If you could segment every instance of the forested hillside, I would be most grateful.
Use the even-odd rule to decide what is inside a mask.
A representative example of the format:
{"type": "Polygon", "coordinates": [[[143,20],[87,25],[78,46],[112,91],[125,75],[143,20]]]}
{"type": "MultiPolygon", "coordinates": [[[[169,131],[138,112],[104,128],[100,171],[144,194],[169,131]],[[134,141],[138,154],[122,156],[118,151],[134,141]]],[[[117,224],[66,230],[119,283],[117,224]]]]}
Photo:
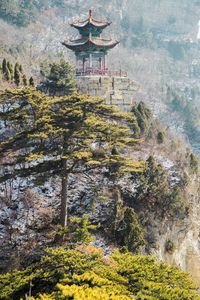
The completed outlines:
{"type": "Polygon", "coordinates": [[[199,112],[199,44],[197,39],[200,5],[198,1],[181,0],[176,2],[164,0],[160,1],[155,0],[145,1],[106,1],[96,2],[90,1],[86,3],[80,0],[75,3],[68,1],[18,1],[10,0],[1,2],[0,13],[2,20],[7,21],[10,26],[2,21],[0,26],[1,38],[1,50],[2,56],[14,57],[15,61],[19,58],[29,76],[38,74],[39,70],[38,66],[42,60],[48,59],[69,58],[73,61],[73,56],[62,47],[60,42],[77,34],[67,26],[69,21],[82,15],[86,15],[89,8],[93,8],[95,15],[104,18],[110,18],[113,22],[112,31],[108,30],[107,34],[115,35],[121,42],[120,46],[116,49],[110,57],[113,69],[123,68],[125,71],[129,71],[129,75],[139,83],[140,87],[137,98],[146,101],[157,116],[180,133],[186,134],[196,150],[199,150],[199,124],[198,120],[199,112]],[[173,106],[174,94],[180,99],[178,107],[173,106]]]}
{"type": "MultiPolygon", "coordinates": [[[[199,234],[200,230],[200,170],[199,166],[200,140],[200,43],[197,37],[200,12],[200,0],[143,0],[104,0],[100,1],[38,0],[2,0],[0,6],[0,204],[0,300],[34,299],[41,300],[67,299],[82,300],[91,299],[126,300],[130,299],[181,300],[199,300],[200,268],[199,234]],[[130,79],[121,77],[118,84],[129,98],[128,88],[132,85],[129,112],[124,112],[125,98],[120,99],[122,104],[108,105],[103,98],[97,96],[97,89],[101,85],[118,99],[115,78],[109,81],[94,76],[94,90],[92,96],[80,91],[74,67],[75,56],[63,46],[62,42],[76,36],[77,32],[69,26],[70,22],[87,16],[90,8],[95,18],[110,19],[113,25],[105,29],[105,37],[113,37],[121,43],[108,54],[109,66],[112,71],[127,71],[130,79]]],[[[89,77],[89,85],[93,86],[89,77]]]]}
{"type": "Polygon", "coordinates": [[[39,1],[35,0],[31,1],[23,0],[18,1],[14,0],[2,0],[0,4],[0,17],[9,23],[12,24],[19,26],[19,27],[26,26],[32,22],[36,21],[37,18],[41,11],[43,11],[51,7],[58,7],[63,6],[64,1],[39,1]]]}

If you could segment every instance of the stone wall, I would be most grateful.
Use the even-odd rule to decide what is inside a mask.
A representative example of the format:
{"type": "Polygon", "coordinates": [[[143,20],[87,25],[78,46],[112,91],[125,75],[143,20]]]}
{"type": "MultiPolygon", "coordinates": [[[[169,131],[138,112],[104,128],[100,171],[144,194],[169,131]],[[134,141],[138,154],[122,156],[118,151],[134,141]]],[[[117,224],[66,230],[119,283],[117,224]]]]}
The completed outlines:
{"type": "Polygon", "coordinates": [[[134,102],[134,96],[135,92],[138,88],[137,84],[133,81],[126,77],[122,77],[96,76],[78,76],[77,79],[78,91],[83,94],[94,96],[99,96],[105,98],[107,104],[115,105],[119,106],[120,110],[126,111],[130,111],[131,108],[134,102]]]}

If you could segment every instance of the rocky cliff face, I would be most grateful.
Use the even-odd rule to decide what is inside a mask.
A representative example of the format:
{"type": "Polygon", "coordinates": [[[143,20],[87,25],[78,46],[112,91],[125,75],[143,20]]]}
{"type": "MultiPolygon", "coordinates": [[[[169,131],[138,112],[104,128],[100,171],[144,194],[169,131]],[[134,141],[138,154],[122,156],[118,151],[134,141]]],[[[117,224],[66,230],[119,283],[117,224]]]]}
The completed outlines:
{"type": "Polygon", "coordinates": [[[183,270],[190,272],[197,283],[200,284],[200,264],[199,229],[200,225],[199,218],[200,209],[199,200],[199,193],[198,189],[199,185],[199,178],[190,176],[190,184],[186,190],[189,207],[189,213],[187,217],[180,220],[176,218],[171,220],[166,217],[162,223],[158,221],[152,220],[152,226],[154,222],[154,225],[152,231],[156,237],[157,243],[156,241],[157,247],[153,249],[152,253],[156,255],[158,258],[163,259],[172,264],[176,264],[183,270]],[[171,245],[172,249],[167,248],[171,245]]]}
{"type": "MultiPolygon", "coordinates": [[[[149,156],[153,155],[156,162],[162,166],[160,176],[164,176],[158,182],[165,182],[169,189],[164,194],[165,185],[161,186],[161,191],[152,189],[148,190],[149,186],[142,178],[128,175],[120,179],[118,183],[120,194],[116,195],[115,186],[112,181],[99,171],[70,177],[68,196],[69,214],[81,216],[87,212],[94,224],[101,224],[95,234],[96,238],[95,245],[102,247],[105,253],[109,253],[117,242],[114,237],[114,233],[123,217],[123,209],[128,206],[134,208],[144,229],[146,244],[143,248],[143,253],[154,255],[160,259],[179,266],[184,270],[190,272],[198,284],[200,284],[199,272],[200,262],[199,234],[200,222],[198,217],[200,212],[199,175],[193,173],[189,166],[186,149],[174,142],[174,137],[168,134],[164,144],[158,144],[156,140],[157,130],[154,124],[142,144],[132,149],[129,155],[138,160],[146,160],[149,156]],[[172,203],[168,203],[169,191],[180,187],[184,201],[174,196],[172,203]]],[[[60,183],[56,178],[41,186],[37,186],[25,181],[12,182],[2,188],[1,192],[0,225],[0,241],[1,245],[0,252],[0,270],[4,271],[37,258],[46,246],[52,246],[56,232],[59,209],[60,183]]]]}

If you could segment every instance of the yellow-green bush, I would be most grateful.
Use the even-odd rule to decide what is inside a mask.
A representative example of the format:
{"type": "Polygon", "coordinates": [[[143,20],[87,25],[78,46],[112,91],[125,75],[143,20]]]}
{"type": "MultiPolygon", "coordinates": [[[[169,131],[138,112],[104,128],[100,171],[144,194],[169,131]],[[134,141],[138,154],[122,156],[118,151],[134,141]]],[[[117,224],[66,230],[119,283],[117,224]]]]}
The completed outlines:
{"type": "Polygon", "coordinates": [[[158,261],[152,257],[137,256],[129,253],[123,254],[117,252],[108,258],[103,257],[100,251],[87,247],[82,246],[75,250],[65,250],[61,248],[47,250],[46,256],[36,263],[21,271],[16,271],[11,274],[5,274],[0,276],[0,300],[12,300],[25,299],[28,294],[32,296],[31,300],[127,300],[131,299],[140,300],[200,300],[196,288],[189,275],[181,271],[177,268],[158,261]]]}

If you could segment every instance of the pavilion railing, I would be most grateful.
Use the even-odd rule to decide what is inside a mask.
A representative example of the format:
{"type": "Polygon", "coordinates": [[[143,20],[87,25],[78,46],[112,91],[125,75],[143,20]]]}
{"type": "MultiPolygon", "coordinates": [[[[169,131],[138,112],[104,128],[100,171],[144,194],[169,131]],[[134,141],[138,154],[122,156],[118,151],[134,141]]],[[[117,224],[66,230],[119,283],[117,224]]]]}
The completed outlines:
{"type": "Polygon", "coordinates": [[[86,68],[85,70],[81,69],[76,69],[76,74],[77,76],[81,76],[98,75],[120,77],[127,77],[127,72],[121,70],[117,71],[114,71],[106,69],[90,68],[86,68]]]}

